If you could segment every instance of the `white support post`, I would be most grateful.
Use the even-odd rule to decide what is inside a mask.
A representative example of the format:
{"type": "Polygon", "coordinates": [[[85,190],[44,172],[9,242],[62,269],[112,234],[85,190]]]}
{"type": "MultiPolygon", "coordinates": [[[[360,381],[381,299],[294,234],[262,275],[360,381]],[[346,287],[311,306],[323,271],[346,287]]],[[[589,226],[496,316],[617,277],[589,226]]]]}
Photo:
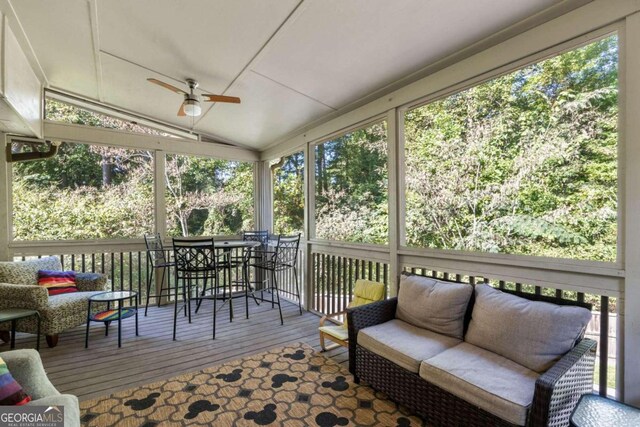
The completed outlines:
{"type": "Polygon", "coordinates": [[[623,181],[621,192],[624,209],[620,212],[623,216],[623,226],[620,232],[623,237],[623,257],[625,269],[625,280],[622,313],[624,321],[621,363],[618,367],[622,371],[618,377],[623,379],[620,398],[625,402],[634,405],[640,405],[640,365],[637,354],[640,347],[640,311],[637,306],[640,302],[640,221],[638,217],[640,213],[640,141],[640,12],[626,17],[626,24],[620,38],[620,65],[620,110],[622,114],[620,121],[620,164],[623,181]]]}
{"type": "Polygon", "coordinates": [[[315,277],[313,270],[314,266],[313,261],[311,240],[315,237],[315,150],[313,145],[306,144],[304,148],[304,159],[305,163],[304,170],[304,197],[306,202],[304,213],[304,233],[306,238],[305,257],[305,272],[304,277],[307,279],[303,282],[306,287],[305,296],[305,305],[307,310],[311,310],[313,306],[314,293],[315,285],[314,281],[315,277]]]}
{"type": "Polygon", "coordinates": [[[166,237],[167,230],[166,211],[165,177],[166,165],[166,157],[164,151],[156,151],[154,155],[154,198],[155,220],[155,230],[164,240],[166,237]]]}
{"type": "Polygon", "coordinates": [[[399,180],[404,178],[399,173],[399,139],[398,113],[396,109],[388,110],[387,119],[388,169],[388,224],[389,262],[390,266],[389,271],[388,296],[393,297],[397,296],[398,286],[398,278],[400,274],[400,268],[398,251],[400,247],[400,230],[404,225],[404,219],[400,217],[400,213],[399,180]]]}
{"type": "Polygon", "coordinates": [[[255,163],[254,183],[255,219],[256,229],[261,230],[269,230],[270,233],[274,233],[273,222],[273,213],[272,180],[271,171],[268,161],[261,161],[255,163]]]}
{"type": "Polygon", "coordinates": [[[263,190],[262,180],[260,179],[262,175],[262,166],[263,162],[255,162],[253,169],[253,182],[254,214],[254,228],[257,230],[262,229],[263,223],[263,219],[262,212],[264,209],[263,204],[263,200],[262,196],[263,190]]]}
{"type": "Polygon", "coordinates": [[[11,234],[9,216],[10,214],[9,209],[11,205],[9,202],[9,192],[8,188],[11,177],[8,174],[8,164],[6,160],[5,141],[5,134],[0,133],[0,139],[3,143],[0,150],[0,261],[8,261],[10,256],[8,247],[11,234]]]}
{"type": "MultiPolygon", "coordinates": [[[[164,151],[156,151],[154,154],[154,209],[155,213],[154,218],[155,222],[154,226],[156,234],[157,232],[163,241],[167,238],[166,203],[165,182],[166,162],[166,157],[164,151]]],[[[169,278],[166,274],[165,283],[162,283],[162,276],[157,269],[154,273],[155,280],[154,284],[155,288],[154,293],[157,296],[163,287],[168,286],[169,278]]],[[[168,298],[164,297],[159,301],[162,305],[168,302],[168,298]]]]}

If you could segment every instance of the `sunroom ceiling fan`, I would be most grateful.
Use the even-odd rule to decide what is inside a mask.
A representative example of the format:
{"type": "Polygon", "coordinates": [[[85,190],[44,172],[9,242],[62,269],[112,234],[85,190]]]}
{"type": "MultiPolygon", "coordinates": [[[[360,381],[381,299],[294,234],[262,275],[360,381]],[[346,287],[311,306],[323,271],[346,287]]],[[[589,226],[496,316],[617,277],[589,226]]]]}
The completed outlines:
{"type": "MultiPolygon", "coordinates": [[[[200,96],[194,93],[194,91],[198,86],[198,82],[193,79],[187,79],[185,82],[189,88],[189,93],[172,85],[156,79],[154,78],[147,78],[148,81],[170,90],[184,96],[184,100],[178,112],[177,116],[189,116],[196,117],[201,115],[200,96]]],[[[216,102],[237,103],[241,102],[240,98],[222,95],[206,94],[202,94],[202,96],[208,98],[203,101],[206,102],[216,102]]]]}

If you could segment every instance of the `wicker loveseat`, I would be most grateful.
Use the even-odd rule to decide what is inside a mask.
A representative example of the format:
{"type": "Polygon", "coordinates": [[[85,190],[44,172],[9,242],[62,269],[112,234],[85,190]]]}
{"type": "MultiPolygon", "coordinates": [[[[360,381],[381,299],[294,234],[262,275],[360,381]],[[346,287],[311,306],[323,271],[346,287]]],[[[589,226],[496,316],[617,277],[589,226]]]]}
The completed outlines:
{"type": "MultiPolygon", "coordinates": [[[[38,270],[49,270],[60,271],[62,267],[60,260],[56,257],[44,257],[39,259],[13,262],[0,262],[0,308],[24,308],[38,311],[41,317],[41,331],[46,337],[47,343],[51,348],[57,345],[59,334],[68,329],[81,325],[86,322],[88,300],[90,296],[100,292],[104,292],[107,284],[107,279],[105,275],[92,273],[77,273],[76,282],[79,292],[61,294],[49,296],[47,291],[44,287],[38,286],[38,270]]],[[[17,321],[16,331],[36,334],[37,325],[36,319],[32,317],[17,321]]],[[[10,329],[10,322],[0,323],[0,336],[7,340],[10,329]]],[[[96,303],[96,311],[100,308],[96,303]]]]}
{"type": "Polygon", "coordinates": [[[590,305],[532,294],[497,290],[485,284],[475,286],[412,275],[402,274],[398,297],[348,310],[349,348],[349,368],[356,382],[364,381],[375,389],[384,392],[391,399],[424,417],[429,426],[555,426],[568,425],[569,416],[580,396],[592,392],[596,345],[595,341],[583,338],[586,325],[590,318],[590,305]]]}

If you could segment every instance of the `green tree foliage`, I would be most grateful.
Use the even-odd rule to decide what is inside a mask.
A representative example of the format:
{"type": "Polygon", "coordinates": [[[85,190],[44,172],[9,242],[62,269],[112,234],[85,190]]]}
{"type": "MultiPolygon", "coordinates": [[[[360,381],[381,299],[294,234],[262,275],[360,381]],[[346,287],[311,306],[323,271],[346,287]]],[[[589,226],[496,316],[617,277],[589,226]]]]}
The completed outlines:
{"type": "Polygon", "coordinates": [[[316,146],[316,236],[323,239],[350,241],[364,243],[388,244],[388,209],[387,136],[386,123],[382,122],[349,133],[316,146]]]}
{"type": "Polygon", "coordinates": [[[304,194],[304,152],[298,152],[286,157],[282,160],[281,166],[277,167],[274,172],[273,193],[274,233],[279,234],[287,234],[302,233],[304,229],[304,209],[305,205],[304,194]]]}
{"type": "Polygon", "coordinates": [[[553,257],[612,261],[616,259],[617,213],[617,38],[613,36],[554,57],[407,112],[405,118],[406,156],[407,241],[411,246],[549,256],[553,257]]]}
{"type": "Polygon", "coordinates": [[[253,173],[253,163],[231,161],[200,157],[172,155],[167,157],[166,175],[167,227],[169,235],[178,236],[237,234],[244,230],[254,229],[253,173]]]}
{"type": "MultiPolygon", "coordinates": [[[[13,164],[13,212],[14,238],[18,240],[32,240],[138,238],[153,231],[153,152],[63,142],[57,155],[47,160],[13,164]]],[[[170,191],[167,198],[169,230],[173,235],[218,234],[236,233],[253,225],[253,164],[184,156],[169,156],[167,163],[167,183],[172,184],[171,190],[180,196],[177,200],[170,191]]],[[[55,121],[166,136],[167,134],[129,122],[95,113],[50,99],[46,103],[46,119],[55,121]]]]}
{"type": "Polygon", "coordinates": [[[139,237],[153,229],[153,214],[152,155],[148,152],[106,147],[95,147],[82,144],[63,143],[55,157],[42,161],[18,163],[13,165],[13,210],[14,238],[18,240],[50,240],[67,239],[72,240],[139,237]]]}

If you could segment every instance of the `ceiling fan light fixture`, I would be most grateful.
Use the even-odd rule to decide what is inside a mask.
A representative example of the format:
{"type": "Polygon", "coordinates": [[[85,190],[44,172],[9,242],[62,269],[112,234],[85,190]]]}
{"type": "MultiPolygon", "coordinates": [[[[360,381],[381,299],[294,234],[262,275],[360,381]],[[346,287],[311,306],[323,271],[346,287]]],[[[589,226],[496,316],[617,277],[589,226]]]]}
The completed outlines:
{"type": "Polygon", "coordinates": [[[184,101],[183,109],[184,107],[184,112],[187,116],[196,117],[200,115],[201,113],[201,107],[198,101],[193,99],[188,99],[184,101]]]}

